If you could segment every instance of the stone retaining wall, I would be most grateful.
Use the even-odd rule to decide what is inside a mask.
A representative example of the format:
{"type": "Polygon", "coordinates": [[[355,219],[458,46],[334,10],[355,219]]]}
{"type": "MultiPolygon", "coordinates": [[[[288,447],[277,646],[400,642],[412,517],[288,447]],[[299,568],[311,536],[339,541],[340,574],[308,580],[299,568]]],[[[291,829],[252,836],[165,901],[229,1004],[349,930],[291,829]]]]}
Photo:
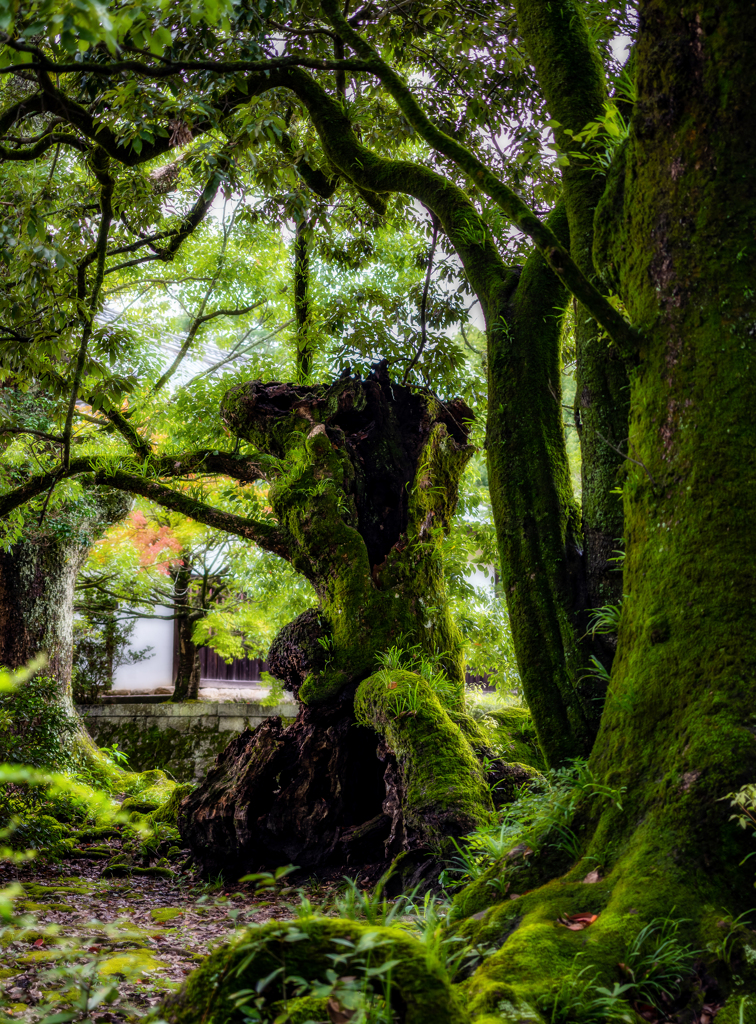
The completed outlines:
{"type": "Polygon", "coordinates": [[[138,772],[161,767],[181,782],[189,782],[203,778],[219,752],[246,727],[253,729],[270,717],[294,718],[299,707],[291,702],[271,707],[246,702],[220,703],[198,701],[179,704],[169,702],[154,704],[94,705],[79,708],[89,731],[99,747],[112,746],[114,742],[128,755],[130,768],[138,772]]]}

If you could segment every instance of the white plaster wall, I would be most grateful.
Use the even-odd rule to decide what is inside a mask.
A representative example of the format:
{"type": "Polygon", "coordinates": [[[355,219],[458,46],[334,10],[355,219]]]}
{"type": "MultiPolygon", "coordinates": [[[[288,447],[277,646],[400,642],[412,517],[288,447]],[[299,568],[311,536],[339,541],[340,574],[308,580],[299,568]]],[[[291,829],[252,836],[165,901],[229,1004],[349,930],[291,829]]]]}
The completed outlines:
{"type": "MultiPolygon", "coordinates": [[[[135,622],[135,628],[130,646],[133,651],[149,646],[153,648],[152,654],[147,660],[131,665],[123,665],[118,667],[115,673],[113,690],[124,690],[151,689],[157,687],[172,687],[173,663],[173,643],[174,625],[173,620],[138,618],[135,622]]],[[[157,605],[154,610],[155,614],[170,614],[170,609],[157,605]]]]}

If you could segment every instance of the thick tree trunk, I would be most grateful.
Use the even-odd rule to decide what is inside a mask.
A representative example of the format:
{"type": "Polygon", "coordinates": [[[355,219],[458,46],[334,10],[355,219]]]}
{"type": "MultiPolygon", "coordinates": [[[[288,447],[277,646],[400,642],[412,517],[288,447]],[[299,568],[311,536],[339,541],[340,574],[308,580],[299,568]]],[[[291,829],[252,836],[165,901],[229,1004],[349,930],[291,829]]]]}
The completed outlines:
{"type": "Polygon", "coordinates": [[[237,873],[289,861],[303,868],[338,871],[367,864],[380,874],[398,853],[405,854],[404,878],[418,878],[447,851],[449,839],[489,820],[493,805],[471,743],[482,741],[474,723],[464,715],[464,683],[460,638],[450,616],[444,589],[440,545],[456,503],[458,480],[472,450],[466,445],[468,411],[461,402],[446,406],[390,382],[383,365],[366,382],[345,378],[326,388],[254,383],[235,388],[224,400],[224,416],[233,429],[278,459],[279,474],[267,497],[288,539],[291,563],[312,580],[322,602],[283,629],[270,648],[269,668],[303,704],[297,721],[284,729],[277,720],[235,742],[184,806],[179,826],[203,871],[237,873]],[[405,670],[420,652],[444,671],[443,691],[405,670]],[[396,648],[391,671],[376,674],[378,654],[396,648]],[[356,727],[354,701],[357,688],[358,710],[356,727]],[[470,743],[456,721],[469,730],[470,743]]]}
{"type": "Polygon", "coordinates": [[[73,600],[76,577],[90,549],[67,538],[63,539],[51,530],[36,533],[29,529],[26,539],[13,546],[10,551],[0,550],[0,663],[12,669],[21,668],[42,652],[48,659],[47,672],[59,682],[62,698],[70,705],[73,632],[73,600]]]}
{"type": "MultiPolygon", "coordinates": [[[[547,846],[509,876],[512,888],[531,893],[489,911],[486,920],[503,924],[516,913],[518,926],[470,985],[472,1019],[494,1012],[503,994],[512,1010],[503,1020],[521,1019],[526,1004],[551,1010],[557,987],[579,951],[583,967],[597,970],[603,983],[626,982],[616,966],[625,962],[634,937],[652,920],[681,919],[681,941],[700,951],[665,1019],[699,1021],[703,1005],[721,1006],[717,1022],[755,1021],[756,972],[747,947],[753,935],[732,922],[753,903],[750,836],[732,822],[725,795],[756,778],[756,746],[752,726],[756,671],[754,563],[756,559],[756,470],[752,411],[755,400],[753,261],[756,226],[756,139],[747,116],[756,98],[756,8],[731,1],[706,11],[661,0],[642,3],[637,58],[639,95],[627,144],[617,157],[597,216],[597,262],[644,333],[631,383],[631,457],[625,467],[625,599],[611,684],[590,766],[597,781],[622,798],[586,797],[572,825],[583,855],[557,882],[538,888],[551,873],[547,846]],[[583,912],[599,914],[580,938],[555,925],[556,916],[583,912]],[[599,882],[582,881],[598,866],[599,882]],[[532,964],[549,965],[533,975],[532,964]]],[[[456,916],[466,918],[494,902],[485,878],[461,899],[456,916]]]]}
{"type": "Polygon", "coordinates": [[[102,758],[74,709],[71,686],[73,639],[74,592],[76,578],[98,533],[124,516],[131,506],[131,498],[118,491],[102,488],[86,497],[82,506],[62,506],[50,514],[43,528],[27,527],[25,539],[6,551],[0,551],[0,663],[12,669],[22,668],[38,655],[45,654],[48,666],[41,671],[55,680],[58,685],[58,700],[67,715],[77,718],[78,726],[70,735],[69,740],[80,762],[87,762],[95,776],[103,767],[102,758]]]}
{"type": "Polygon", "coordinates": [[[333,700],[341,688],[369,675],[376,666],[376,656],[390,647],[418,648],[442,667],[453,690],[452,703],[463,705],[464,670],[460,635],[451,617],[444,585],[440,546],[456,505],[459,478],[473,450],[467,443],[467,424],[473,415],[461,401],[446,405],[390,381],[384,363],[364,382],[346,377],[327,387],[253,383],[236,387],[224,399],[222,415],[233,430],[279,461],[268,499],[284,534],[291,564],[312,582],[320,599],[319,625],[322,656],[301,681],[298,697],[305,704],[333,700]]]}

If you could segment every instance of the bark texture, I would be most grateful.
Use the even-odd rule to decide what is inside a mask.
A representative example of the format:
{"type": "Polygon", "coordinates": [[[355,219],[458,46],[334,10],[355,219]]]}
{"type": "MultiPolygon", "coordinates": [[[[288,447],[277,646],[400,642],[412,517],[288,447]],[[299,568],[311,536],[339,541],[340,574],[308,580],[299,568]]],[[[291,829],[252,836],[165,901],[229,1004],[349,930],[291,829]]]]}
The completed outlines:
{"type": "Polygon", "coordinates": [[[310,667],[297,692],[302,703],[313,704],[334,698],[343,687],[370,674],[377,654],[393,645],[418,646],[437,659],[456,689],[456,702],[461,704],[464,678],[460,635],[449,614],[439,549],[456,504],[459,479],[473,448],[467,444],[467,425],[472,415],[463,402],[444,403],[391,382],[382,363],[366,381],[345,377],[331,385],[313,386],[254,382],[234,388],[224,399],[222,413],[229,427],[275,459],[269,497],[291,564],[312,582],[320,599],[319,619],[326,645],[326,661],[309,659],[310,667]]]}
{"type": "Polygon", "coordinates": [[[102,488],[78,507],[63,507],[50,516],[42,528],[28,527],[25,538],[8,550],[0,550],[0,663],[12,669],[21,668],[39,654],[44,653],[48,659],[47,673],[59,682],[64,699],[70,704],[71,686],[74,588],[77,576],[98,533],[125,515],[131,504],[131,499],[122,493],[102,488]]]}

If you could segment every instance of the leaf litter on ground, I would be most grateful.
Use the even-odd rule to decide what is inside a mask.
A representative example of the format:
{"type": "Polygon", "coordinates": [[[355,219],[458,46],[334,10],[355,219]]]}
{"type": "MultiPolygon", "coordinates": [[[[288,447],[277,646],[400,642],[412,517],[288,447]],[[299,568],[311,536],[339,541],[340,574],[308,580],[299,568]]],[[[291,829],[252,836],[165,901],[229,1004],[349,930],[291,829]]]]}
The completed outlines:
{"type": "Polygon", "coordinates": [[[175,989],[209,952],[249,925],[295,918],[292,899],[302,888],[315,903],[334,896],[339,885],[313,880],[297,887],[260,888],[253,883],[204,882],[191,875],[101,878],[99,865],[86,858],[73,858],[59,864],[34,861],[18,865],[0,863],[0,889],[16,882],[22,887],[14,902],[15,919],[0,931],[0,1024],[18,1021],[36,1024],[54,1016],[56,1023],[87,1021],[96,1024],[130,1024],[153,1012],[167,992],[175,989]]]}

